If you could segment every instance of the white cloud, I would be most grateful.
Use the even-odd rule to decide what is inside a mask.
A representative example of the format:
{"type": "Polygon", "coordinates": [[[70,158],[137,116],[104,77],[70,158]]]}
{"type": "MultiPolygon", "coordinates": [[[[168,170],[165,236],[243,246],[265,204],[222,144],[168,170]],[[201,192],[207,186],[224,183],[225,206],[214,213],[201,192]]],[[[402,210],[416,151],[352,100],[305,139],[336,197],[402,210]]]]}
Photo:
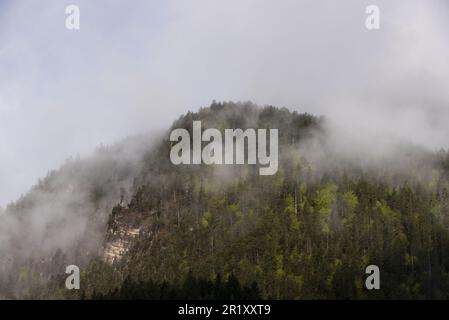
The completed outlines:
{"type": "Polygon", "coordinates": [[[330,116],[334,121],[350,130],[373,130],[379,133],[387,133],[435,148],[448,145],[449,63],[447,4],[442,1],[375,1],[381,10],[381,30],[368,32],[365,28],[365,7],[372,2],[354,0],[338,1],[207,1],[133,1],[131,5],[122,1],[47,1],[14,1],[2,8],[0,18],[0,153],[2,166],[0,170],[0,204],[12,200],[25,191],[41,176],[71,155],[87,153],[101,143],[111,143],[127,135],[169,125],[180,114],[217,100],[253,100],[258,103],[276,105],[330,116]],[[68,31],[65,27],[65,5],[77,3],[81,10],[81,31],[68,31]]]}

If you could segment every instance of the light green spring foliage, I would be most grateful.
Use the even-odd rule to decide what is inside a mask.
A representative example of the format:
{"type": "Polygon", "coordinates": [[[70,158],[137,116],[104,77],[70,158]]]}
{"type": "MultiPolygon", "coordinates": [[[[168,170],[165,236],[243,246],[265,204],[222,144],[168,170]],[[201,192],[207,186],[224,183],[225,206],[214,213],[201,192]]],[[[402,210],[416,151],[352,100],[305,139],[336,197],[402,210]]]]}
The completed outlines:
{"type": "MultiPolygon", "coordinates": [[[[254,106],[238,106],[231,104],[216,104],[197,113],[190,113],[176,122],[175,127],[188,127],[192,120],[200,118],[211,127],[252,126],[284,128],[279,135],[280,147],[288,145],[289,157],[281,159],[278,175],[262,178],[253,168],[241,167],[221,175],[210,166],[173,167],[167,159],[167,145],[147,159],[141,177],[151,177],[136,179],[136,189],[131,201],[125,206],[116,206],[110,222],[141,228],[141,234],[130,242],[126,253],[119,262],[112,265],[95,259],[83,269],[80,292],[67,293],[66,298],[94,297],[100,293],[107,297],[127,285],[126,279],[132,279],[136,284],[152,281],[167,284],[182,291],[190,274],[207,281],[215,282],[219,274],[225,280],[234,275],[242,287],[256,283],[261,297],[279,299],[330,299],[449,298],[449,160],[443,163],[431,186],[391,175],[380,179],[372,172],[364,172],[357,168],[346,168],[349,176],[339,167],[325,175],[293,157],[291,150],[308,134],[311,127],[317,130],[318,121],[312,117],[270,107],[258,111],[254,106]],[[381,291],[366,291],[364,270],[368,264],[379,265],[381,272],[381,291]]],[[[55,278],[42,290],[41,284],[24,286],[27,296],[48,297],[59,290],[62,277],[55,278]]],[[[151,290],[144,286],[141,292],[132,287],[124,291],[122,299],[151,290]]],[[[31,269],[42,265],[29,263],[31,269]]]]}

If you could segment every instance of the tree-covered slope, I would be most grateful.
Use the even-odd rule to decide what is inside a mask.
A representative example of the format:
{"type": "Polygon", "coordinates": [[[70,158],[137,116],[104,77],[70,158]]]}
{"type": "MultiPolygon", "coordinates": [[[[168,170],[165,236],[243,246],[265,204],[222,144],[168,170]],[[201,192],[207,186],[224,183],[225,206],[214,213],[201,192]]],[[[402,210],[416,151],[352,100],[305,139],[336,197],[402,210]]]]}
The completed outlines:
{"type": "MultiPolygon", "coordinates": [[[[265,128],[279,128],[279,171],[273,176],[260,176],[256,165],[172,165],[169,157],[171,144],[168,138],[170,130],[154,147],[145,148],[134,167],[132,161],[122,168],[132,183],[123,188],[122,179],[108,180],[111,184],[100,188],[104,192],[124,188],[125,197],[116,196],[109,205],[114,206],[104,221],[100,251],[82,263],[81,290],[67,291],[64,286],[64,269],[47,271],[48,282],[25,281],[15,296],[79,298],[268,298],[281,299],[342,298],[449,298],[449,185],[446,153],[433,153],[417,147],[399,145],[394,154],[386,155],[373,163],[354,150],[354,154],[341,154],[331,141],[324,119],[272,107],[259,107],[249,103],[214,103],[209,107],[180,117],[171,128],[185,128],[191,131],[193,120],[201,120],[203,128],[265,128]],[[379,266],[381,274],[381,290],[365,290],[365,268],[371,264],[379,266]],[[129,172],[123,168],[136,168],[129,172]]],[[[37,269],[36,264],[21,262],[26,268],[22,277],[29,277],[37,269]]],[[[84,251],[81,243],[75,242],[77,250],[84,251]]]]}

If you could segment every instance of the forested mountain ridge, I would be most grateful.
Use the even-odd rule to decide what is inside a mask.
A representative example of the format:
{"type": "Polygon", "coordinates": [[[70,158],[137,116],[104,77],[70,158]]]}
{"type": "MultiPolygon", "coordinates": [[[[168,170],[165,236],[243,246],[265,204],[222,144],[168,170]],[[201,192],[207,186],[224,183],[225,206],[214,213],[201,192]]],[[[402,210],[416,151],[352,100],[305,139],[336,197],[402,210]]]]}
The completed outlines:
{"type": "MultiPolygon", "coordinates": [[[[9,273],[1,278],[0,292],[7,297],[64,298],[147,298],[159,299],[178,298],[269,298],[279,299],[342,298],[449,298],[449,158],[445,152],[436,153],[412,146],[399,146],[397,153],[369,166],[358,154],[341,156],[330,142],[324,119],[272,107],[259,107],[251,103],[214,103],[209,107],[180,117],[170,129],[185,128],[191,132],[193,120],[201,120],[204,128],[275,128],[279,129],[279,170],[274,176],[260,176],[256,166],[242,165],[172,165],[169,156],[171,144],[166,133],[156,144],[138,148],[137,157],[113,157],[121,152],[107,150],[101,162],[68,164],[36,187],[42,195],[38,200],[53,201],[61,198],[61,189],[69,189],[68,193],[85,192],[86,196],[66,201],[58,208],[70,208],[71,212],[84,218],[74,225],[80,229],[63,249],[51,244],[38,256],[28,259],[27,251],[21,247],[21,255],[2,265],[9,273]],[[77,264],[82,268],[81,290],[65,290],[64,265],[77,264]],[[381,273],[381,290],[365,290],[365,267],[371,264],[379,265],[381,273]],[[95,178],[73,179],[87,167],[99,174],[95,178]]],[[[6,210],[5,215],[23,216],[15,225],[25,224],[7,238],[9,242],[19,241],[24,235],[28,210],[36,207],[35,197],[27,196],[6,210]]],[[[57,229],[73,222],[70,218],[56,216],[57,229]]],[[[42,236],[40,240],[46,243],[53,239],[42,236]]]]}

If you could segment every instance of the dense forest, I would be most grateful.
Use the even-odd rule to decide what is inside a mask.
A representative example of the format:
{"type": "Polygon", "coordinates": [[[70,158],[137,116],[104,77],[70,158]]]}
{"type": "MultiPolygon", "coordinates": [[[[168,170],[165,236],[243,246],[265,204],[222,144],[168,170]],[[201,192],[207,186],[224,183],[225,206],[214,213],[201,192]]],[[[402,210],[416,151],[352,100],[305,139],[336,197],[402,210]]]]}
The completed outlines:
{"type": "MultiPolygon", "coordinates": [[[[256,165],[172,165],[169,156],[171,144],[166,133],[153,145],[143,149],[138,162],[109,160],[115,153],[109,149],[101,151],[109,166],[93,165],[93,169],[103,170],[108,179],[87,176],[78,187],[86,192],[88,205],[70,202],[72,212],[90,210],[82,229],[70,245],[63,248],[53,246],[32,259],[25,255],[17,259],[11,251],[9,269],[3,262],[2,269],[9,274],[0,278],[0,295],[13,298],[116,299],[352,299],[449,299],[449,157],[446,151],[434,152],[415,146],[399,146],[394,154],[369,166],[359,155],[341,155],[329,141],[324,119],[270,106],[259,107],[251,103],[214,103],[210,106],[182,116],[169,128],[185,128],[191,132],[193,120],[201,120],[204,128],[279,128],[279,171],[273,176],[261,176],[256,165]],[[77,264],[81,269],[81,289],[69,291],[65,287],[64,265],[77,264]],[[365,289],[365,268],[372,263],[380,267],[381,290],[365,289]]],[[[55,183],[61,175],[78,175],[82,160],[73,160],[35,186],[41,193],[52,194],[63,185],[55,183]]],[[[23,227],[8,238],[11,243],[26,237],[26,213],[37,205],[26,197],[6,209],[5,215],[19,215],[23,227]]],[[[65,222],[65,218],[58,220],[58,227],[65,222]]]]}

